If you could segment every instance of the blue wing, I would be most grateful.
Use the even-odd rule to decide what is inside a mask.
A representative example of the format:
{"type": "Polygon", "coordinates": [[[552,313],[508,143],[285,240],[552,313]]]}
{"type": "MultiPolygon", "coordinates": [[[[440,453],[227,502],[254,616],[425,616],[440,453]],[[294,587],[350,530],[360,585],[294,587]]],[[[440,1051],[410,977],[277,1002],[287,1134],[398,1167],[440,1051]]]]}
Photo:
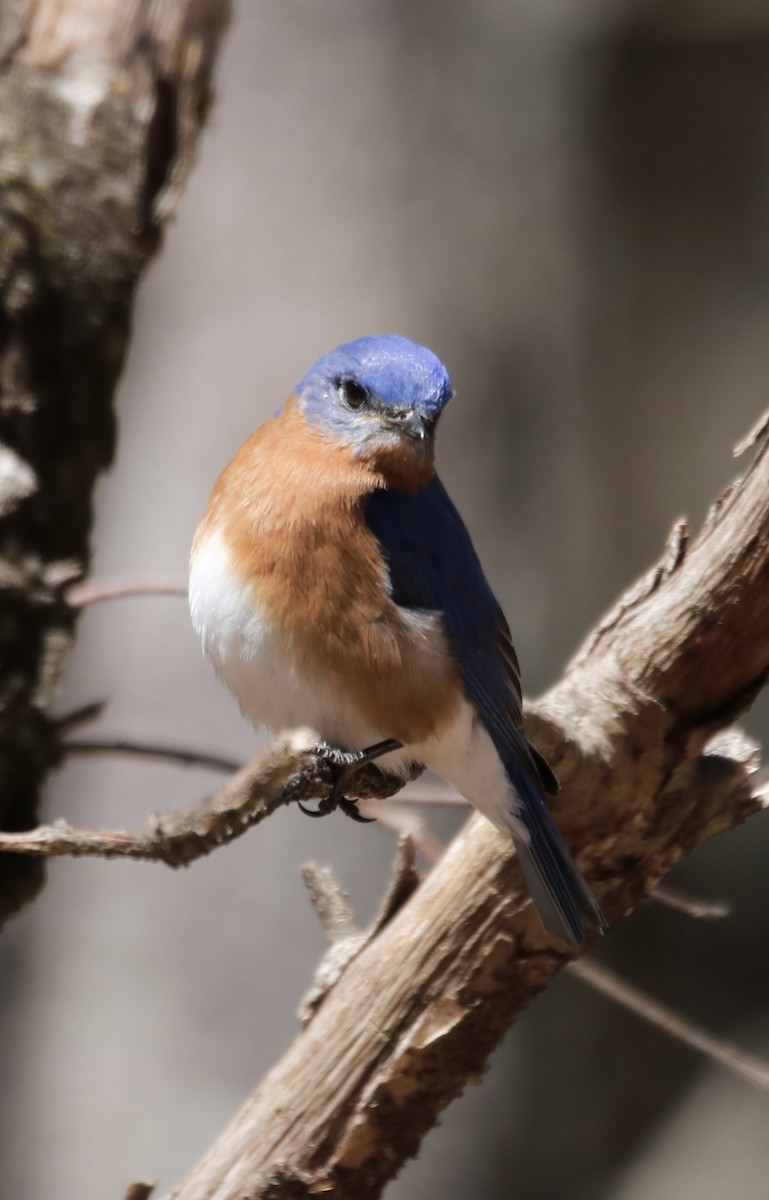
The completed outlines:
{"type": "Polygon", "coordinates": [[[442,611],[453,644],[467,697],[471,700],[506,766],[523,768],[548,793],[558,789],[551,771],[523,735],[520,671],[507,623],[487,581],[466,528],[437,475],[415,495],[393,490],[373,492],[366,500],[366,521],[382,547],[389,568],[393,600],[402,607],[442,611]]]}
{"type": "Polygon", "coordinates": [[[600,930],[605,924],[604,916],[544,804],[543,792],[555,794],[558,784],[546,761],[530,746],[523,732],[520,672],[507,623],[483,573],[468,532],[437,476],[416,495],[391,490],[374,492],[366,499],[365,520],[380,544],[389,568],[392,596],[398,606],[441,611],[456,654],[465,691],[494,743],[521,803],[520,817],[529,835],[527,840],[516,838],[517,851],[533,899],[549,932],[576,948],[585,937],[584,921],[600,930]]]}

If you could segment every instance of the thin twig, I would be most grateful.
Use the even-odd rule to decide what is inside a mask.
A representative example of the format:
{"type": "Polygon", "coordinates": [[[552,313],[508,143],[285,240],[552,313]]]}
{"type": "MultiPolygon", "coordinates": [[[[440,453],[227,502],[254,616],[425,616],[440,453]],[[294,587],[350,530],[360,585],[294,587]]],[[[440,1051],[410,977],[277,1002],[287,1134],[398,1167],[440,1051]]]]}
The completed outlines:
{"type": "Polygon", "coordinates": [[[223,756],[211,753],[129,739],[95,739],[91,740],[80,739],[61,742],[61,752],[65,757],[112,755],[138,757],[172,763],[176,765],[198,767],[228,774],[242,770],[244,766],[242,762],[223,756]]]}
{"type": "MultiPolygon", "coordinates": [[[[61,742],[61,751],[64,756],[86,756],[113,755],[153,759],[185,766],[196,766],[224,773],[232,773],[243,769],[244,763],[220,754],[125,738],[109,739],[72,739],[61,742]]],[[[432,785],[409,784],[398,796],[398,802],[430,806],[456,806],[467,807],[467,801],[452,788],[438,782],[432,785]]],[[[59,729],[74,727],[101,714],[103,706],[100,702],[67,717],[57,724],[59,729]]],[[[391,797],[376,798],[378,805],[391,797]]],[[[377,810],[373,810],[366,815],[377,816],[377,810]]]]}
{"type": "Polygon", "coordinates": [[[103,713],[108,701],[102,700],[88,703],[66,713],[55,720],[56,735],[60,740],[63,734],[70,731],[92,723],[97,720],[103,713]]]}
{"type": "Polygon", "coordinates": [[[111,600],[136,597],[159,596],[187,597],[188,590],[186,582],[179,580],[139,580],[91,581],[75,585],[68,591],[68,601],[72,607],[80,608],[111,600]]]}
{"type": "Polygon", "coordinates": [[[710,901],[695,897],[691,897],[667,886],[658,885],[649,897],[650,900],[668,909],[679,912],[693,919],[707,922],[718,921],[726,918],[731,915],[731,906],[723,901],[710,901]]]}
{"type": "Polygon", "coordinates": [[[769,1063],[742,1050],[733,1043],[713,1035],[639,990],[604,966],[583,958],[569,963],[566,969],[585,983],[670,1036],[730,1070],[760,1089],[769,1091],[769,1063]]]}
{"type": "Polygon", "coordinates": [[[349,897],[330,868],[311,862],[305,864],[301,869],[302,878],[306,888],[312,905],[317,913],[329,943],[333,944],[359,934],[349,897]]]}
{"type": "Polygon", "coordinates": [[[155,1189],[156,1184],[144,1182],[136,1182],[130,1185],[124,1196],[124,1200],[148,1200],[155,1189]]]}
{"type": "Polygon", "coordinates": [[[415,796],[408,797],[407,793],[403,792],[394,797],[379,800],[373,799],[360,801],[358,806],[363,815],[375,818],[379,824],[401,838],[408,837],[428,862],[433,863],[438,862],[446,847],[430,831],[413,807],[420,802],[415,796]],[[410,804],[405,804],[408,799],[410,804]]]}
{"type": "Polygon", "coordinates": [[[462,795],[448,785],[438,781],[433,784],[414,783],[409,785],[398,796],[398,803],[406,802],[427,806],[469,807],[468,802],[462,795]]]}
{"type": "MultiPolygon", "coordinates": [[[[36,856],[117,857],[161,862],[173,867],[183,866],[233,840],[264,819],[279,807],[297,800],[321,799],[330,793],[336,778],[323,755],[318,753],[314,731],[299,729],[282,735],[262,757],[232,776],[210,796],[186,809],[153,817],[139,833],[117,830],[84,830],[59,822],[20,833],[0,832],[0,851],[36,856]]],[[[365,795],[386,797],[399,789],[403,782],[394,776],[372,771],[367,775],[365,795]]]]}
{"type": "Polygon", "coordinates": [[[330,868],[307,862],[302,869],[302,875],[310,900],[320,919],[329,942],[328,947],[316,970],[311,986],[302,998],[298,1014],[303,1027],[309,1022],[352,961],[389,924],[420,884],[420,878],[415,867],[415,845],[407,834],[400,838],[390,883],[372,923],[363,931],[357,927],[349,899],[330,868]]]}
{"type": "Polygon", "coordinates": [[[279,807],[296,799],[323,794],[329,790],[329,781],[323,777],[324,763],[314,751],[315,736],[308,731],[299,730],[282,737],[259,759],[228,779],[222,787],[196,805],[151,819],[140,833],[117,830],[86,830],[73,828],[63,821],[22,833],[0,833],[0,850],[36,856],[117,857],[162,862],[173,867],[184,866],[239,836],[279,807]]]}

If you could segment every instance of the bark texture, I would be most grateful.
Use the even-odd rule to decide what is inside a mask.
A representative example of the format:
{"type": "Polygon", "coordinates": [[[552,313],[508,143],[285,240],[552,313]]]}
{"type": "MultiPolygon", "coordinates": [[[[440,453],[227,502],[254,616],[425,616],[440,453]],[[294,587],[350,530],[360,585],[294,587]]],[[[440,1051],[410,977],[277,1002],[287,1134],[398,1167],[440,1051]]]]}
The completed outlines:
{"type": "MultiPolygon", "coordinates": [[[[174,1196],[178,1200],[288,1200],[331,1193],[338,1200],[375,1197],[417,1147],[446,1104],[482,1074],[493,1046],[528,1003],[569,959],[566,950],[547,939],[528,902],[507,842],[480,818],[473,818],[428,878],[389,921],[343,956],[342,968],[328,971],[329,986],[316,982],[306,1027],[174,1196]]],[[[529,714],[528,733],[554,764],[562,783],[557,815],[611,922],[635,908],[675,862],[706,838],[741,821],[766,803],[755,748],[730,724],[757,694],[769,669],[769,456],[762,450],[745,478],[715,504],[699,537],[690,548],[684,523],[676,525],[662,560],[603,620],[567,669],[563,679],[529,714]]]]}
{"type": "MultiPolygon", "coordinates": [[[[58,753],[46,715],[72,638],[76,610],[66,602],[66,587],[87,569],[94,482],[111,460],[115,441],[114,392],[126,352],[134,293],[142,270],[157,247],[163,220],[174,209],[209,102],[212,60],[229,9],[226,0],[5,0],[0,10],[0,826],[11,831],[35,826],[40,785],[58,753]]],[[[17,908],[41,885],[40,860],[0,857],[0,919],[17,908]]]]}

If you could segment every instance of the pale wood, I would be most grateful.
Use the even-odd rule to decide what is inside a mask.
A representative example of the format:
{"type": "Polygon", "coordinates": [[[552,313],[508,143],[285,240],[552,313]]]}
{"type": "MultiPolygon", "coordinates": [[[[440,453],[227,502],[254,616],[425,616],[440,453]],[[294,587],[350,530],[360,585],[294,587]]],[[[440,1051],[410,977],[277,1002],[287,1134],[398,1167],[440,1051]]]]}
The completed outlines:
{"type": "MultiPolygon", "coordinates": [[[[306,1027],[174,1195],[177,1200],[274,1200],[330,1194],[337,1200],[375,1197],[411,1154],[449,1101],[483,1072],[490,1051],[516,1017],[570,957],[545,936],[526,898],[507,843],[478,816],[470,821],[431,874],[394,918],[353,957],[306,1027]]],[[[612,922],[636,907],[671,866],[702,840],[741,821],[767,802],[758,780],[756,749],[728,725],[755,695],[769,671],[769,462],[764,449],[742,483],[715,509],[691,549],[679,527],[662,561],[605,621],[529,718],[529,732],[562,776],[559,817],[612,922]]]]}

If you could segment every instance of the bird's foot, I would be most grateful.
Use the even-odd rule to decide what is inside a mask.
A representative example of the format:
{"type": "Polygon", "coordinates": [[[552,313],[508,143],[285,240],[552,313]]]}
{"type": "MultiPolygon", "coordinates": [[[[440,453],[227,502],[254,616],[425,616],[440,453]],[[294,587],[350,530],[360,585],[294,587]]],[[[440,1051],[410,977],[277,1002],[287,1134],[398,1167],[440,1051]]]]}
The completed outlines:
{"type": "Polygon", "coordinates": [[[375,818],[367,818],[361,815],[357,807],[357,801],[349,799],[345,796],[336,792],[340,782],[337,782],[329,795],[319,801],[316,809],[311,809],[305,806],[301,801],[297,801],[299,808],[304,814],[313,818],[319,818],[330,814],[338,808],[347,816],[360,823],[371,823],[375,818]]]}
{"type": "Polygon", "coordinates": [[[320,801],[317,808],[313,810],[305,806],[301,801],[297,801],[300,811],[313,818],[325,816],[339,808],[345,815],[360,823],[371,823],[376,819],[363,817],[357,808],[357,801],[349,799],[343,796],[335,797],[332,794],[320,801]]]}
{"type": "Polygon", "coordinates": [[[350,818],[361,823],[370,823],[375,819],[363,817],[357,807],[357,801],[350,799],[344,794],[348,786],[359,770],[384,755],[401,748],[403,744],[394,739],[387,739],[360,751],[346,752],[322,742],[317,749],[318,757],[337,772],[337,777],[328,796],[321,800],[315,810],[309,809],[299,802],[300,809],[307,815],[315,818],[327,815],[338,808],[350,818]]]}

